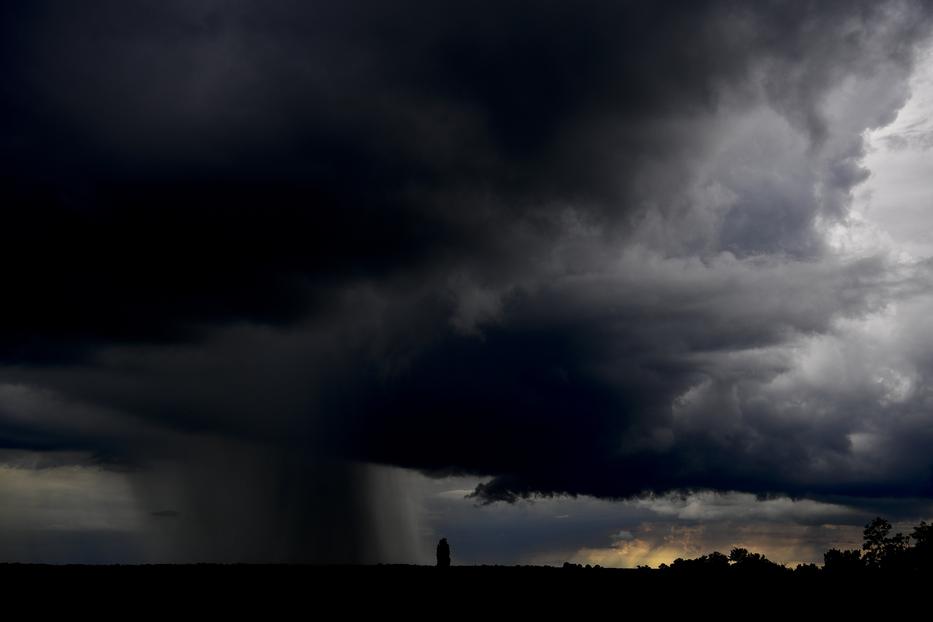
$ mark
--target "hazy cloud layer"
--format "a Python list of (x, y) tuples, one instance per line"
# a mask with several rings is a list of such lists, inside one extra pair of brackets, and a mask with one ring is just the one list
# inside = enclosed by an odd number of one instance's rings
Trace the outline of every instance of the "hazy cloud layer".
[[(411, 507), (386, 501), (394, 484), (355, 462), (487, 477), (474, 491), (479, 502), (558, 494), (618, 498), (690, 488), (816, 499), (923, 499), (933, 494), (931, 395), (930, 266), (928, 257), (904, 256), (889, 240), (857, 253), (839, 241), (854, 230), (852, 193), (867, 177), (865, 131), (889, 125), (909, 97), (916, 52), (929, 35), (929, 7), (908, 0), (885, 2), (484, 3), (104, 2), (92, 7), (43, 1), (3, 7), (0, 52), (6, 77), (0, 102), (3, 297), (0, 313), (0, 446), (13, 453), (133, 473), (133, 494), (143, 516), (169, 531), (163, 554), (178, 559), (374, 560), (392, 547), (421, 551)], [(370, 521), (372, 507), (388, 508), (383, 525)], [(394, 523), (408, 535), (393, 539), (385, 530)]]

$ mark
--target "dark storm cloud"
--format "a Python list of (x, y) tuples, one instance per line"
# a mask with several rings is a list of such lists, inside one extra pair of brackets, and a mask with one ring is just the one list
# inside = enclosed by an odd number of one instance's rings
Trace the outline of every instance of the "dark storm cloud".
[[(18, 358), (61, 357), (64, 349), (107, 341), (190, 337), (190, 325), (235, 319), (283, 322), (303, 313), (309, 298), (351, 278), (378, 278), (443, 262), (478, 264), (498, 273), (541, 252), (560, 233), (560, 211), (570, 204), (600, 224), (616, 225), (648, 210), (685, 209), (678, 177), (689, 176), (716, 110), (741, 110), (763, 99), (814, 140), (829, 140), (818, 105), (830, 86), (847, 75), (878, 71), (882, 62), (906, 67), (919, 21), (911, 19), (916, 6), (892, 17), (889, 5), (765, 5), (755, 8), (729, 3), (574, 5), (439, 6), (429, 3), (276, 4), (104, 3), (92, 9), (61, 3), (41, 3), (5, 8), (4, 202), (8, 207), (2, 258), (9, 271), (3, 349)], [(814, 182), (805, 175), (793, 195), (752, 180), (723, 224), (722, 245), (737, 252), (816, 252), (811, 223), (822, 207), (806, 191)], [(838, 176), (830, 181), (847, 190), (853, 180)]]
[[(342, 512), (362, 517), (366, 476), (334, 467), (329, 458), (353, 458), (446, 473), (494, 475), (476, 491), (486, 501), (560, 492), (610, 497), (694, 487), (823, 495), (930, 495), (925, 393), (898, 390), (908, 363), (917, 387), (933, 370), (921, 350), (891, 361), (883, 383), (863, 369), (836, 385), (798, 373), (802, 350), (847, 337), (840, 325), (883, 312), (889, 301), (921, 299), (929, 284), (920, 267), (907, 274), (888, 257), (839, 258), (826, 243), (825, 228), (845, 220), (852, 187), (864, 179), (862, 131), (888, 123), (905, 100), (915, 47), (928, 35), (928, 8), (917, 2), (450, 3), (140, 2), (6, 4), (2, 10), (2, 260), (4, 305), (0, 308), (0, 446), (20, 450), (65, 450), (164, 473), (142, 477), (140, 489), (154, 507), (178, 507), (181, 538), (198, 554), (238, 558), (221, 543), (236, 538), (236, 525), (210, 539), (211, 527), (231, 514), (283, 536), (257, 544), (283, 558), (341, 559), (341, 553), (300, 530), (302, 517), (317, 515), (318, 532), (332, 530)], [(359, 539), (342, 558), (367, 559), (374, 539)], [(363, 517), (338, 531), (370, 532)], [(889, 459), (867, 468), (880, 447)], [(221, 466), (241, 459), (236, 478)]]
[[(532, 294), (514, 294), (502, 309), (503, 322), (484, 328), (482, 340), (454, 335), (423, 352), (414, 363), (386, 380), (378, 375), (372, 401), (357, 407), (364, 413), (384, 411), (386, 416), (365, 418), (366, 455), (406, 466), (442, 470), (452, 462), (471, 472), (504, 474), (477, 489), (482, 499), (510, 499), (536, 492), (582, 493), (605, 497), (626, 496), (649, 490), (700, 487), (802, 494), (824, 492), (851, 485), (850, 493), (883, 493), (869, 484), (850, 482), (837, 470), (824, 481), (812, 463), (839, 455), (841, 468), (849, 449), (848, 433), (858, 429), (856, 404), (869, 399), (877, 405), (877, 389), (854, 390), (833, 408), (853, 408), (839, 419), (811, 420), (805, 412), (789, 420), (767, 412), (780, 404), (777, 396), (765, 404), (761, 389), (793, 366), (793, 359), (780, 347), (795, 336), (828, 332), (833, 317), (862, 315), (872, 310), (872, 298), (890, 288), (874, 281), (885, 274), (885, 266), (873, 261), (845, 268), (807, 265), (789, 270), (750, 269), (728, 261), (724, 265), (668, 266), (669, 274), (640, 263), (641, 275), (614, 274), (555, 283)], [(901, 493), (928, 494), (929, 479), (913, 480)], [(877, 475), (888, 483), (892, 474), (880, 468)]]

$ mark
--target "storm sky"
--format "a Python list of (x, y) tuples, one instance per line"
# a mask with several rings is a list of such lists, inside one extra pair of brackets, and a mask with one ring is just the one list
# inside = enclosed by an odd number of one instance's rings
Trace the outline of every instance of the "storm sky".
[(82, 2), (3, 2), (0, 20), (0, 561), (103, 562), (269, 561), (430, 563), (437, 538), (449, 537), (454, 563), (590, 563), (630, 566), (744, 546), (784, 563), (819, 561), (829, 546), (858, 547), (863, 524), (878, 513), (905, 527), (933, 516), (933, 28), (933, 6), (917, 0), (654, 2), (114, 0)]

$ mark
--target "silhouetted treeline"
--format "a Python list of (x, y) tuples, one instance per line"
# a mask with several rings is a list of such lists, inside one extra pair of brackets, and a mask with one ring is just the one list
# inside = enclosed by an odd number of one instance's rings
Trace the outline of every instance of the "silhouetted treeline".
[[(661, 564), (660, 570), (669, 573), (702, 573), (708, 575), (715, 575), (727, 573), (749, 575), (776, 575), (793, 571), (768, 559), (763, 554), (751, 552), (744, 548), (734, 548), (728, 556), (720, 552), (714, 552), (695, 559), (677, 559), (669, 565)], [(809, 570), (801, 566), (803, 572)]]
[(933, 572), (933, 525), (922, 521), (914, 527), (911, 534), (892, 533), (892, 526), (885, 518), (877, 517), (867, 524), (863, 532), (863, 544), (860, 550), (842, 550), (832, 549), (824, 554), (824, 570), (828, 573), (847, 574), (873, 572), (904, 573)]
[(892, 526), (885, 518), (877, 517), (866, 524), (863, 533), (863, 543), (861, 549), (847, 550), (831, 549), (824, 554), (824, 564), (822, 570), (816, 564), (799, 564), (794, 570), (767, 559), (764, 555), (750, 552), (743, 548), (734, 548), (728, 556), (720, 552), (715, 552), (692, 559), (677, 558), (669, 565), (661, 563), (659, 570), (667, 574), (686, 574), (710, 576), (724, 575), (775, 576), (795, 574), (810, 576), (821, 574), (836, 576), (866, 575), (871, 573), (900, 574), (930, 573), (933, 569), (933, 525), (922, 521), (913, 530), (911, 534), (892, 533)]

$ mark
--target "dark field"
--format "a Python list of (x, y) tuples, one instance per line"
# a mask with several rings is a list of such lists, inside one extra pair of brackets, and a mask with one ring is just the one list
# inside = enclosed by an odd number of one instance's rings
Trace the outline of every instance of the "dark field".
[(512, 616), (601, 616), (598, 612), (618, 612), (610, 617), (685, 615), (767, 616), (856, 615), (878, 609), (889, 615), (923, 602), (929, 580), (921, 577), (866, 576), (856, 577), (802, 576), (765, 577), (674, 575), (654, 570), (604, 569), (570, 569), (544, 567), (456, 566), (445, 569), (421, 566), (184, 565), (109, 566), (53, 566), (0, 564), (0, 582), (8, 602), (29, 602), (34, 614), (62, 610), (106, 616), (242, 615), (264, 619), (324, 617), (328, 619), (376, 615), (458, 618), (505, 614)]

